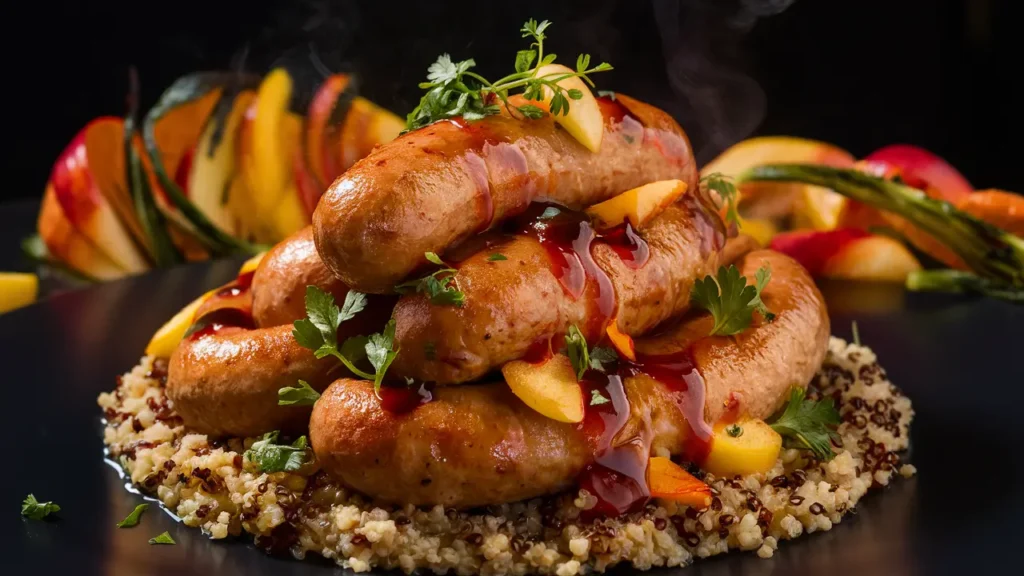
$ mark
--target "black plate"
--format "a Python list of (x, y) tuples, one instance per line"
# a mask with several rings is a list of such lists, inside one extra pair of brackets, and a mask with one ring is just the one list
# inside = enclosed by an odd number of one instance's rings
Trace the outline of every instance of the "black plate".
[[(1018, 557), (1024, 512), (1024, 367), (1024, 309), (993, 301), (907, 295), (898, 289), (833, 285), (825, 288), (833, 307), (833, 332), (848, 337), (852, 318), (858, 321), (861, 338), (875, 349), (892, 380), (912, 397), (917, 414), (912, 430), (913, 454), (920, 475), (865, 498), (856, 512), (831, 531), (784, 543), (771, 561), (740, 552), (700, 562), (683, 572), (688, 575), (847, 574), (952, 574), (1010, 572)], [(168, 514), (151, 509), (135, 529), (114, 527), (142, 498), (126, 491), (117, 471), (103, 461), (98, 393), (113, 389), (115, 376), (134, 366), (152, 332), (193, 297), (234, 277), (239, 263), (228, 261), (180, 268), (58, 296), (43, 303), (0, 317), (5, 414), (2, 418), (3, 457), (0, 565), (4, 574), (323, 574), (340, 571), (327, 561), (304, 562), (268, 557), (245, 541), (210, 541), (197, 530), (176, 523)], [(19, 502), (29, 493), (62, 505), (58, 520), (40, 522), (19, 518)], [(149, 546), (147, 540), (166, 530), (177, 540), (177, 546)]]

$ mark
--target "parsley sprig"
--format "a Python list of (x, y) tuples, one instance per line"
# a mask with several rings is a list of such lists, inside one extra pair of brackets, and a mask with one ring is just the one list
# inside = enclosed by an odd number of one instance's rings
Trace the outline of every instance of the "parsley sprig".
[(450, 305), (461, 307), (465, 304), (465, 295), (458, 287), (458, 283), (456, 278), (457, 270), (448, 266), (436, 253), (426, 252), (425, 257), (428, 261), (442, 267), (438, 270), (424, 277), (406, 282), (395, 286), (395, 291), (400, 294), (421, 293), (426, 295), (434, 305)]
[[(374, 382), (375, 390), (378, 394), (385, 373), (399, 352), (394, 343), (395, 323), (393, 317), (382, 332), (368, 336), (352, 336), (339, 345), (337, 335), (339, 325), (352, 318), (366, 307), (366, 294), (349, 290), (340, 309), (336, 304), (333, 296), (313, 285), (307, 287), (305, 300), (307, 317), (294, 322), (293, 336), (300, 345), (313, 351), (317, 359), (329, 356), (335, 357), (354, 375)], [(373, 374), (356, 366), (364, 359), (368, 360), (374, 370)], [(279, 402), (283, 390), (287, 395), (288, 387), (279, 391)]]
[(836, 428), (841, 420), (831, 398), (816, 401), (805, 398), (805, 389), (795, 386), (791, 391), (790, 398), (783, 410), (768, 424), (782, 436), (787, 447), (803, 449), (811, 451), (817, 459), (825, 461), (832, 459), (836, 454), (832, 449), (832, 439), (838, 439)]
[(568, 78), (579, 77), (593, 87), (589, 74), (612, 70), (612, 65), (603, 62), (594, 67), (590, 66), (590, 54), (580, 54), (577, 59), (575, 72), (549, 74), (537, 77), (538, 69), (555, 61), (557, 55), (544, 52), (545, 31), (552, 25), (546, 20), (539, 22), (531, 18), (521, 28), (522, 38), (532, 38), (529, 48), (517, 52), (515, 60), (515, 72), (493, 82), (471, 70), (477, 64), (471, 59), (454, 62), (448, 54), (442, 54), (428, 69), (427, 81), (420, 84), (419, 88), (427, 90), (420, 102), (407, 117), (406, 130), (413, 130), (441, 120), (460, 116), (467, 120), (476, 120), (499, 112), (498, 100), (510, 111), (515, 110), (525, 118), (536, 119), (544, 116), (544, 109), (532, 104), (513, 106), (509, 100), (510, 91), (521, 89), (526, 100), (543, 101), (547, 91), (550, 95), (549, 111), (553, 115), (568, 114), (571, 100), (579, 100), (583, 95), (580, 90), (565, 88), (558, 83)]
[(606, 372), (606, 365), (618, 361), (618, 354), (614, 349), (605, 347), (596, 347), (590, 349), (584, 336), (577, 326), (571, 325), (565, 337), (567, 354), (576, 372), (577, 378), (581, 380), (588, 369)]
[(700, 185), (702, 189), (716, 192), (726, 208), (726, 222), (739, 225), (739, 216), (737, 208), (739, 197), (737, 189), (735, 185), (732, 181), (731, 177), (716, 172), (702, 177), (700, 180)]
[(41, 520), (52, 514), (60, 511), (60, 506), (51, 501), (45, 502), (39, 502), (33, 494), (30, 494), (24, 499), (21, 510), (21, 515), (28, 518), (36, 520)]
[(769, 311), (761, 298), (761, 293), (770, 280), (771, 276), (770, 268), (763, 266), (755, 272), (755, 285), (748, 285), (746, 277), (740, 275), (739, 271), (734, 265), (720, 267), (716, 276), (707, 275), (704, 279), (699, 279), (695, 282), (691, 296), (691, 300), (694, 305), (711, 312), (715, 322), (709, 335), (736, 335), (747, 329), (752, 321), (752, 314), (756, 310), (769, 322), (774, 320), (775, 315)]
[(299, 469), (313, 458), (308, 443), (307, 437), (303, 435), (290, 444), (278, 444), (279, 431), (273, 431), (266, 434), (252, 445), (244, 454), (245, 459), (257, 466), (261, 472), (270, 473), (285, 471), (294, 471)]
[(278, 390), (278, 405), (285, 406), (312, 406), (321, 395), (304, 380), (299, 379), (297, 387), (283, 387)]

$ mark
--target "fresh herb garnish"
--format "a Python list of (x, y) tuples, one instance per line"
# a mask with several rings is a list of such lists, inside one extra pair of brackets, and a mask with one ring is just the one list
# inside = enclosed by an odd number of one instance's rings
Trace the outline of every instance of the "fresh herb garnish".
[(279, 431), (273, 431), (265, 434), (261, 439), (256, 441), (244, 454), (245, 459), (257, 466), (261, 472), (270, 473), (285, 471), (296, 471), (310, 460), (311, 455), (306, 436), (301, 436), (291, 444), (278, 444)]
[(595, 389), (591, 391), (591, 396), (590, 405), (593, 406), (605, 404), (610, 402), (610, 400), (601, 394), (599, 390)]
[[(315, 286), (307, 286), (306, 303), (307, 318), (295, 321), (293, 336), (300, 345), (313, 351), (317, 359), (332, 356), (339, 360), (348, 370), (358, 377), (374, 381), (377, 393), (387, 368), (398, 352), (394, 347), (395, 324), (393, 318), (382, 333), (366, 336), (354, 336), (347, 339), (338, 348), (337, 335), (338, 326), (343, 322), (350, 319), (366, 306), (366, 295), (349, 290), (342, 308), (338, 308), (332, 295), (321, 290)], [(364, 359), (368, 359), (375, 370), (373, 374), (355, 366)]]
[(60, 511), (60, 506), (52, 502), (39, 502), (33, 494), (30, 494), (24, 499), (21, 510), (21, 515), (28, 518), (36, 520), (41, 520), (53, 513)]
[(615, 363), (619, 357), (615, 349), (608, 347), (595, 347), (589, 352), (590, 360), (590, 368), (598, 371), (605, 372), (606, 368), (605, 364)]
[(571, 325), (565, 338), (567, 349), (567, 354), (574, 368), (578, 380), (582, 379), (585, 372), (590, 366), (590, 358), (586, 339), (576, 325)]
[(737, 438), (743, 435), (743, 428), (736, 424), (732, 424), (726, 428), (726, 433), (731, 437)]
[(426, 294), (432, 304), (443, 305), (453, 305), (461, 308), (465, 301), (465, 294), (459, 290), (456, 278), (457, 271), (453, 268), (449, 267), (434, 252), (425, 252), (426, 260), (443, 267), (442, 268), (422, 278), (406, 282), (395, 286), (395, 291), (400, 294), (420, 293)]
[(488, 256), (487, 261), (491, 262), (500, 261), (504, 261), (508, 259), (504, 254), (499, 253), (495, 253)]
[(168, 534), (170, 533), (166, 531), (161, 534), (149, 540), (149, 544), (154, 545), (175, 545), (176, 543), (173, 538)]
[(726, 207), (726, 222), (739, 225), (739, 218), (737, 207), (739, 197), (737, 189), (731, 178), (720, 173), (713, 173), (702, 177), (700, 180), (700, 186), (705, 190), (710, 190), (716, 192), (719, 196), (722, 202)]
[(321, 395), (305, 381), (299, 378), (297, 387), (283, 387), (278, 390), (278, 405), (285, 406), (309, 406), (314, 404)]
[(576, 89), (566, 89), (558, 83), (571, 77), (579, 77), (593, 87), (589, 74), (611, 70), (612, 66), (605, 62), (590, 68), (590, 54), (580, 54), (577, 59), (575, 72), (549, 74), (537, 76), (538, 69), (555, 61), (555, 54), (544, 54), (545, 31), (552, 25), (548, 20), (540, 22), (530, 18), (521, 29), (522, 37), (533, 39), (529, 48), (516, 52), (514, 73), (492, 82), (471, 70), (476, 64), (473, 59), (454, 62), (448, 54), (443, 54), (428, 68), (427, 81), (418, 86), (426, 91), (420, 102), (406, 117), (406, 130), (414, 130), (438, 121), (460, 116), (468, 121), (499, 113), (499, 100), (509, 112), (516, 111), (524, 118), (535, 119), (545, 116), (545, 110), (533, 104), (515, 106), (509, 102), (510, 91), (522, 89), (525, 99), (535, 101), (544, 101), (547, 91), (550, 95), (549, 110), (552, 115), (568, 114), (571, 100), (582, 99), (582, 92)]
[(835, 455), (832, 449), (832, 440), (839, 437), (836, 428), (841, 421), (839, 413), (836, 409), (831, 398), (816, 401), (805, 398), (805, 389), (795, 386), (791, 391), (790, 398), (783, 411), (768, 424), (783, 437), (786, 446), (811, 451), (817, 459), (825, 461), (832, 459)]
[(853, 343), (858, 346), (861, 346), (861, 342), (859, 334), (858, 326), (856, 321), (852, 321), (851, 326), (852, 335)]
[(132, 512), (124, 519), (115, 525), (119, 528), (127, 528), (137, 526), (143, 513), (143, 512), (147, 510), (149, 505), (144, 503), (136, 506)]
[(716, 277), (709, 275), (695, 282), (690, 300), (697, 306), (711, 312), (715, 323), (709, 335), (735, 335), (747, 329), (751, 324), (753, 311), (757, 310), (769, 322), (774, 319), (774, 314), (769, 311), (761, 299), (761, 293), (770, 280), (771, 275), (769, 267), (762, 267), (757, 270), (754, 285), (748, 285), (747, 280), (734, 265), (720, 267)]

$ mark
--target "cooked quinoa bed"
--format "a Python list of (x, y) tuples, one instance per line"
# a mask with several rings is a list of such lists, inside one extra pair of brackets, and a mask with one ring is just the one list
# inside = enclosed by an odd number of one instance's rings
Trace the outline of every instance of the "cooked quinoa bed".
[(208, 440), (205, 435), (188, 433), (164, 393), (166, 363), (149, 357), (119, 379), (117, 389), (98, 398), (106, 419), (104, 438), (111, 456), (142, 491), (158, 498), (188, 526), (199, 527), (213, 539), (252, 534), (258, 547), (303, 558), (308, 552), (318, 553), (349, 569), (398, 568), (408, 573), (419, 569), (462, 574), (553, 574), (563, 576), (607, 569), (623, 561), (639, 569), (682, 565), (733, 549), (752, 551), (764, 559), (772, 556), (781, 540), (833, 528), (870, 489), (888, 485), (896, 473), (908, 477), (915, 473), (914, 466), (902, 463), (899, 452), (907, 448), (909, 427), (913, 414), (910, 400), (889, 382), (871, 350), (832, 337), (827, 356), (809, 395), (833, 396), (844, 420), (839, 429), (843, 444), (830, 462), (817, 462), (798, 450), (784, 450), (769, 473), (732, 478), (703, 477), (715, 493), (711, 507), (702, 511), (655, 499), (642, 513), (585, 524), (576, 519), (593, 498), (584, 491), (466, 512), (451, 509), (380, 506), (336, 484), (313, 464), (297, 472), (256, 473), (242, 455), (255, 439)]

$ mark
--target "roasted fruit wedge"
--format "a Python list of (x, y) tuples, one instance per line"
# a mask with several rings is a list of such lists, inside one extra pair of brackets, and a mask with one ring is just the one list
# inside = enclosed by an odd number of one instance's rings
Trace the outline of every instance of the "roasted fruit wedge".
[(530, 407), (547, 417), (562, 422), (575, 423), (582, 422), (584, 415), (584, 403), (581, 388), (577, 380), (575, 371), (569, 358), (563, 354), (556, 354), (538, 364), (520, 360), (506, 363), (502, 369), (502, 373), (512, 392)]
[[(796, 227), (820, 230), (828, 230), (836, 227), (845, 199), (827, 188), (796, 183), (764, 182), (747, 182), (739, 185), (741, 214), (749, 218), (771, 220), (792, 218)], [(702, 169), (702, 175), (721, 174), (725, 176), (734, 177), (749, 169), (762, 164), (779, 163), (810, 163), (847, 168), (854, 164), (855, 158), (846, 151), (827, 143), (806, 139), (781, 136), (767, 136), (748, 139), (729, 148)]]
[(673, 462), (669, 458), (661, 457), (652, 457), (649, 461), (647, 475), (650, 492), (652, 497), (673, 501), (699, 509), (704, 509), (711, 505), (712, 495), (710, 487)]
[[(92, 243), (90, 239), (76, 229), (64, 214), (52, 186), (48, 186), (44, 194), (37, 223), (37, 230), (49, 256), (65, 264), (74, 270), (90, 278), (108, 280), (122, 277), (128, 273), (116, 264)], [(35, 255), (41, 259), (48, 255)]]
[(0, 314), (25, 306), (35, 301), (38, 291), (38, 277), (34, 274), (4, 272), (0, 272)]
[(91, 122), (75, 137), (57, 160), (51, 173), (49, 187), (52, 191), (66, 220), (97, 249), (126, 273), (133, 274), (147, 270), (149, 265), (144, 254), (120, 217), (114, 204), (102, 190), (120, 188), (112, 194), (131, 223), (131, 214), (121, 198), (125, 188), (123, 155), (120, 148), (123, 126), (120, 119), (104, 117)]
[(921, 269), (921, 265), (911, 252), (897, 240), (886, 236), (875, 236), (854, 227), (828, 231), (795, 231), (776, 235), (770, 245), (771, 249), (787, 254), (799, 262), (813, 275), (819, 277), (882, 282), (905, 282), (909, 275)]

